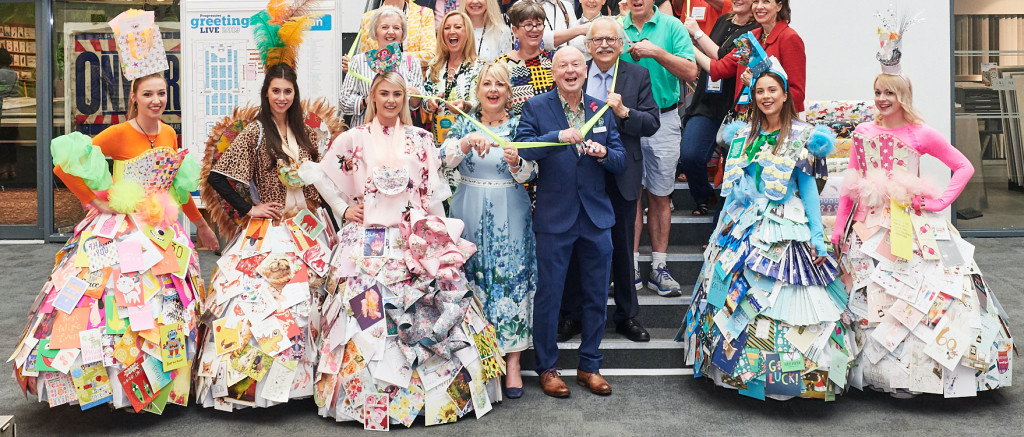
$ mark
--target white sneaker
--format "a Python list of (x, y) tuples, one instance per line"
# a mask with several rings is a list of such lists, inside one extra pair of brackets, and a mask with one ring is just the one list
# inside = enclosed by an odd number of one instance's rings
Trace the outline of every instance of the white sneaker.
[(666, 266), (661, 267), (653, 270), (648, 280), (648, 288), (657, 292), (659, 296), (668, 297), (681, 296), (682, 294), (679, 284), (671, 275)]
[(634, 271), (635, 289), (638, 291), (642, 289), (644, 285), (643, 282), (642, 278), (637, 269), (634, 269)]

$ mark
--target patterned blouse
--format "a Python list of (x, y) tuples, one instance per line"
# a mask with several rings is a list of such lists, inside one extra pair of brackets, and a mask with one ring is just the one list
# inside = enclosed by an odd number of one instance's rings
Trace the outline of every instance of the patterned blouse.
[[(365, 110), (360, 107), (369, 93), (370, 83), (364, 81), (351, 74), (345, 76), (340, 93), (339, 109), (342, 114), (352, 115), (350, 126), (355, 127), (365, 123)], [(399, 74), (405, 79), (409, 94), (422, 89), (423, 83), (422, 71), (418, 58), (403, 52), (403, 59), (398, 69)], [(366, 53), (361, 53), (352, 57), (349, 64), (350, 70), (372, 81), (376, 74), (370, 67), (366, 60)]]
[(515, 115), (521, 115), (522, 108), (525, 101), (534, 96), (549, 91), (555, 87), (551, 73), (553, 53), (542, 50), (537, 57), (530, 59), (517, 61), (510, 58), (507, 54), (498, 58), (495, 62), (506, 62), (511, 72), (512, 92), (511, 101), (512, 109)]
[[(442, 67), (437, 77), (428, 77), (424, 84), (427, 94), (432, 96), (441, 95), (447, 101), (460, 100), (467, 100), (473, 107), (478, 104), (477, 96), (475, 90), (477, 85), (479, 72), (486, 63), (479, 59), (473, 63), (463, 62), (454, 76), (454, 81), (450, 82), (446, 67)], [(436, 113), (444, 115), (452, 115), (445, 104), (438, 107)]]

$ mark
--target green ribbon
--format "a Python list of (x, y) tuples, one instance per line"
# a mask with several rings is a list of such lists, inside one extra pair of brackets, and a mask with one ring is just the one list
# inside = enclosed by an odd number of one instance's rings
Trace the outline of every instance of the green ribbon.
[(348, 52), (347, 55), (349, 58), (353, 57), (356, 49), (359, 45), (362, 31), (362, 27), (357, 33), (355, 39)]
[[(754, 141), (751, 146), (746, 150), (745, 155), (748, 162), (753, 161), (754, 157), (763, 149), (766, 144), (773, 147), (777, 144), (779, 131), (775, 131), (770, 133), (766, 133), (762, 131)], [(754, 162), (754, 174), (755, 180), (760, 180), (762, 168), (758, 163)]]

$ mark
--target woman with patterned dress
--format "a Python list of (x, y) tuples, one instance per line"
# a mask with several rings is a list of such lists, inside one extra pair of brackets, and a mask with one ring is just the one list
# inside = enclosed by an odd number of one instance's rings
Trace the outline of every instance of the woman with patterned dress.
[[(352, 116), (350, 126), (358, 126), (364, 124), (366, 119), (365, 115), (370, 85), (368, 81), (376, 75), (382, 62), (389, 62), (390, 57), (397, 57), (400, 61), (398, 65), (399, 71), (408, 82), (411, 94), (419, 94), (423, 86), (423, 77), (420, 58), (411, 52), (402, 49), (402, 45), (406, 42), (408, 34), (408, 26), (405, 13), (395, 7), (384, 5), (372, 12), (369, 21), (369, 32), (364, 33), (364, 38), (368, 35), (372, 36), (377, 43), (377, 48), (355, 55), (349, 60), (344, 58), (343, 69), (347, 74), (342, 84), (338, 108), (342, 114)], [(420, 106), (420, 98), (411, 98), (412, 110)]]
[[(529, 198), (521, 184), (536, 177), (536, 162), (520, 160), (516, 147), (509, 145), (500, 148), (492, 138), (464, 117), (457, 120), (441, 149), (440, 158), (444, 168), (459, 168), (461, 180), (451, 202), (451, 215), (464, 221), (466, 225), (463, 235), (477, 246), (477, 253), (466, 262), (465, 270), (475, 295), (482, 301), (485, 318), (497, 329), (498, 346), (507, 361), (506, 394), (511, 398), (519, 398), (523, 394), (519, 363), (521, 352), (530, 347), (532, 338), (533, 297), (536, 291), (537, 268)], [(509, 73), (505, 64), (496, 63), (485, 66), (475, 91), (481, 109), (474, 115), (495, 134), (508, 142), (515, 136), (519, 119), (507, 110), (510, 93)]]
[[(438, 36), (439, 54), (429, 68), (425, 85), (427, 95), (436, 96), (445, 101), (440, 103), (435, 100), (426, 100), (423, 104), (424, 110), (434, 114), (433, 132), (438, 146), (444, 141), (447, 133), (459, 115), (455, 108), (466, 113), (477, 104), (475, 89), (478, 74), (484, 62), (477, 60), (474, 42), (468, 35), (473, 31), (467, 14), (457, 11), (451, 11), (444, 17)], [(442, 174), (454, 193), (459, 180), (457, 169), (441, 169)]]
[[(87, 208), (87, 215), (76, 227), (73, 235), (56, 256), (56, 265), (30, 311), (29, 322), (15, 351), (15, 375), (23, 389), (48, 401), (51, 407), (68, 403), (77, 405), (83, 410), (102, 404), (161, 413), (168, 402), (186, 406), (199, 322), (196, 311), (202, 288), (198, 259), (187, 231), (176, 221), (180, 210), (191, 220), (204, 247), (218, 250), (217, 239), (198, 211), (189, 193), (198, 187), (199, 163), (178, 148), (175, 130), (160, 121), (167, 102), (167, 84), (160, 72), (133, 80), (127, 122), (107, 128), (92, 139), (78, 132), (56, 138), (51, 145), (55, 173)], [(108, 169), (105, 157), (113, 158), (113, 175)]]
[(514, 50), (498, 58), (495, 62), (503, 62), (507, 64), (511, 73), (511, 86), (512, 90), (511, 103), (513, 114), (520, 115), (524, 101), (534, 96), (551, 90), (555, 86), (551, 74), (553, 53), (542, 49), (542, 42), (545, 30), (546, 13), (539, 3), (532, 1), (522, 1), (514, 4), (507, 13), (517, 44)]
[(695, 376), (708, 376), (718, 385), (739, 390), (743, 394), (762, 399), (766, 396), (780, 400), (797, 397), (828, 399), (843, 391), (852, 339), (840, 317), (847, 305), (835, 261), (826, 251), (815, 179), (828, 176), (825, 158), (836, 141), (827, 128), (816, 128), (797, 120), (792, 95), (787, 87), (785, 72), (773, 56), (770, 69), (754, 79), (754, 100), (750, 124), (734, 123), (724, 137), (732, 144), (726, 164), (722, 193), (727, 199), (705, 254), (705, 263), (694, 291), (693, 299), (678, 339), (687, 342), (687, 360), (694, 360)]
[[(925, 124), (912, 104), (912, 87), (906, 75), (882, 73), (874, 81), (875, 120), (858, 125), (853, 135), (848, 169), (845, 173), (836, 224), (830, 241), (843, 248), (842, 265), (849, 275), (850, 309), (859, 351), (850, 379), (853, 386), (867, 386), (902, 398), (921, 393), (943, 394), (947, 397), (973, 396), (979, 391), (1005, 387), (1011, 384), (1013, 342), (1008, 329), (1008, 317), (982, 276), (973, 258), (973, 246), (961, 239), (942, 211), (952, 204), (973, 175), (974, 168), (965, 156), (934, 129)], [(940, 192), (918, 174), (923, 155), (934, 156), (953, 171), (947, 188)]]
[[(267, 407), (312, 395), (312, 377), (318, 359), (310, 324), (311, 313), (316, 311), (312, 298), (319, 294), (324, 282), (330, 250), (325, 226), (333, 226), (317, 209), (322, 202), (314, 187), (305, 184), (296, 176), (297, 167), (304, 162), (316, 162), (319, 157), (316, 132), (305, 124), (295, 70), (285, 64), (276, 64), (267, 70), (261, 90), (261, 106), (258, 114), (234, 139), (208, 172), (208, 185), (241, 218), (212, 278), (211, 292), (205, 306), (204, 322), (210, 327), (203, 349), (202, 361), (198, 375), (197, 402), (205, 406), (229, 411), (247, 407)], [(221, 372), (245, 376), (222, 382)], [(251, 201), (236, 191), (233, 185), (246, 188)]]
[(436, 147), (429, 133), (412, 125), (404, 78), (389, 68), (372, 80), (367, 124), (353, 128), (335, 139), (319, 165), (304, 165), (299, 171), (303, 179), (312, 182), (330, 205), (345, 218), (332, 258), (330, 278), (319, 318), (321, 359), (316, 378), (315, 399), (321, 415), (339, 420), (362, 420), (380, 411), (366, 406), (390, 402), (391, 421), (410, 426), (420, 410), (424, 411), (427, 425), (453, 422), (473, 409), (477, 417), (489, 411), (491, 400), (500, 400), (495, 384), (503, 369), (492, 326), (484, 319), (462, 272), (463, 264), (477, 250), (473, 244), (461, 238), (463, 222), (445, 217), (441, 203), (450, 196), (449, 187), (436, 171), (440, 166)]

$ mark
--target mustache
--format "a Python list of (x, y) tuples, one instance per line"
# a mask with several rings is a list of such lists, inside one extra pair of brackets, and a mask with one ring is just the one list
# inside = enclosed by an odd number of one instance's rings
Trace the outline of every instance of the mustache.
[(612, 48), (606, 47), (601, 47), (596, 50), (596, 53), (599, 54), (613, 53), (617, 51), (616, 50)]

